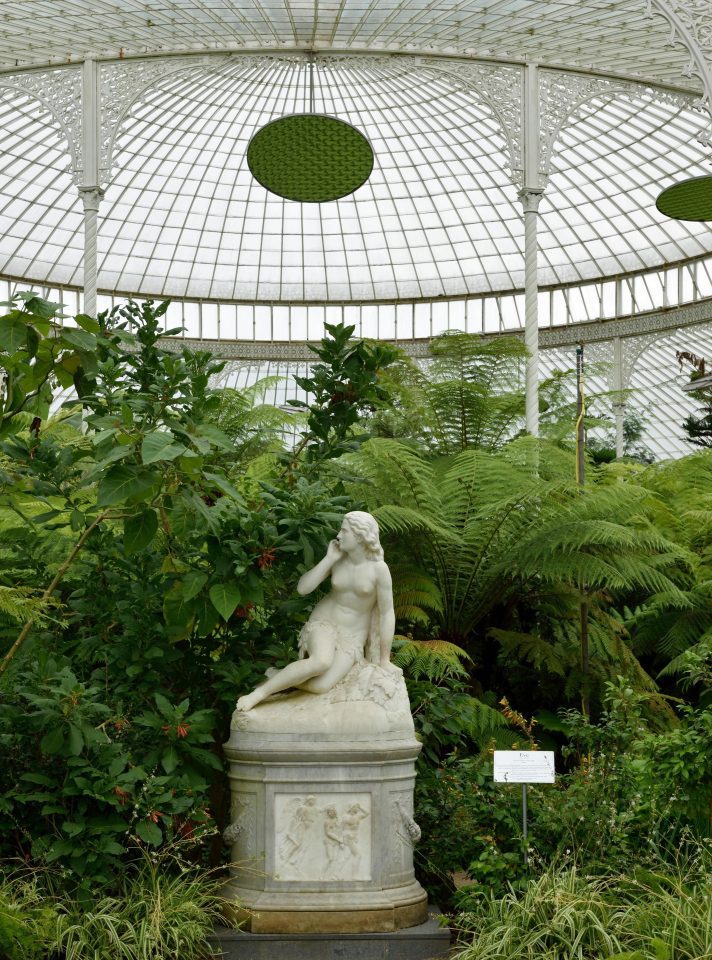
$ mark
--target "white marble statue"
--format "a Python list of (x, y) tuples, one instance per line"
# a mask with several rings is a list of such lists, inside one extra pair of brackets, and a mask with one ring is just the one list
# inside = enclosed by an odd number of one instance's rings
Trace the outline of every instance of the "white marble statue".
[(302, 596), (316, 589), (327, 577), (331, 576), (331, 591), (316, 604), (301, 632), (299, 642), (299, 659), (273, 674), (254, 690), (237, 701), (237, 711), (249, 711), (271, 695), (294, 687), (315, 694), (324, 694), (342, 681), (355, 665), (367, 661), (382, 669), (397, 670), (389, 663), (395, 624), (390, 571), (384, 561), (376, 520), (369, 513), (354, 511), (345, 515), (339, 534), (330, 543), (324, 558), (301, 577), (297, 589)]

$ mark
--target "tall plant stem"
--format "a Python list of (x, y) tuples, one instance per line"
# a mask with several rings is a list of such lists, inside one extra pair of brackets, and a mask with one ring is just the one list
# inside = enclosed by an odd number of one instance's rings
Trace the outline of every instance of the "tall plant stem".
[[(69, 568), (80, 552), (91, 534), (98, 525), (105, 520), (110, 511), (103, 511), (82, 534), (72, 550), (60, 567), (51, 582), (42, 595), (41, 600), (46, 601), (50, 598)], [(0, 676), (3, 674), (29, 634), (33, 624), (33, 620), (28, 620), (13, 645), (0, 663)]]

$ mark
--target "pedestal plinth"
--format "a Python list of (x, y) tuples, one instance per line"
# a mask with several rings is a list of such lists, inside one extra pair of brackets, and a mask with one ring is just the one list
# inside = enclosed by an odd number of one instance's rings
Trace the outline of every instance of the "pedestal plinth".
[(343, 933), (388, 932), (423, 923), (427, 918), (426, 894), (413, 876), (413, 844), (421, 834), (413, 818), (414, 762), (421, 748), (415, 738), (404, 682), (399, 671), (358, 663), (344, 680), (326, 694), (317, 695), (299, 691), (271, 698), (247, 713), (236, 711), (226, 752), (230, 762), (232, 816), (224, 838), (232, 845), (232, 892), (247, 908), (252, 933)]

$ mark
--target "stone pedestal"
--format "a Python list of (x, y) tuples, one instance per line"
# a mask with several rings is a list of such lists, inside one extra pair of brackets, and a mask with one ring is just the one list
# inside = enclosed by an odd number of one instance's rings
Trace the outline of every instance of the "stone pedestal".
[(246, 906), (252, 933), (286, 934), (387, 932), (421, 924), (427, 919), (426, 894), (413, 876), (413, 844), (421, 834), (413, 819), (414, 762), (421, 747), (414, 735), (406, 691), (400, 671), (358, 663), (344, 680), (326, 694), (316, 695), (300, 691), (271, 698), (247, 713), (236, 711), (226, 752), (230, 762), (232, 816), (224, 838), (232, 845), (232, 894)]

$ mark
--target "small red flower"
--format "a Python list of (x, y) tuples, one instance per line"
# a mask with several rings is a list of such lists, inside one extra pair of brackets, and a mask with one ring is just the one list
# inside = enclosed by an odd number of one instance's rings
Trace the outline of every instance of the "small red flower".
[(262, 570), (271, 569), (276, 559), (276, 554), (273, 548), (264, 548), (258, 560), (258, 565)]
[(148, 819), (149, 819), (154, 823), (158, 823), (161, 816), (162, 816), (161, 812), (156, 810), (152, 810), (148, 815)]
[(169, 734), (172, 730), (172, 725), (166, 724), (168, 725), (164, 725), (161, 727), (162, 731), (166, 734)]
[(191, 819), (183, 820), (178, 817), (174, 817), (173, 823), (176, 834), (184, 839), (193, 839), (195, 832), (195, 823)]
[(252, 601), (248, 601), (244, 606), (238, 606), (235, 610), (233, 616), (239, 619), (250, 619), (251, 615), (251, 611), (254, 607), (254, 603)]
[(118, 786), (113, 787), (113, 791), (117, 797), (119, 802), (121, 806), (125, 805), (129, 797), (129, 792)]
[(178, 738), (186, 738), (190, 729), (190, 724), (180, 723), (177, 726), (176, 731)]

